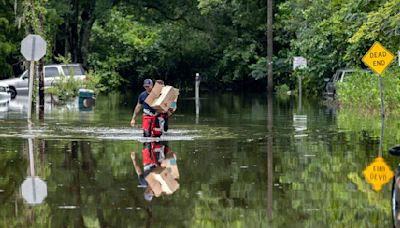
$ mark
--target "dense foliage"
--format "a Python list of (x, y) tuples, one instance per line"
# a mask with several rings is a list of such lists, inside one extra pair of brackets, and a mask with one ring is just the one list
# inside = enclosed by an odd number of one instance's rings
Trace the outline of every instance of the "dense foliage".
[(14, 17), (13, 4), (14, 1), (8, 0), (0, 1), (0, 62), (0, 79), (13, 75), (13, 66), (18, 62), (18, 58), (16, 55), (18, 51), (18, 43), (22, 37), (22, 32), (18, 31), (16, 23), (16, 18)]
[[(241, 88), (264, 89), (266, 85), (266, 1), (253, 1), (235, 0), (231, 1), (213, 0), (161, 1), (102, 0), (34, 1), (19, 0), (15, 1), (5, 0), (1, 2), (0, 19), (0, 53), (1, 58), (0, 77), (8, 77), (12, 75), (12, 65), (16, 75), (23, 60), (19, 53), (19, 43), (25, 33), (34, 32), (43, 35), (48, 42), (49, 51), (46, 57), (46, 63), (57, 62), (57, 57), (63, 56), (75, 62), (83, 63), (96, 79), (102, 91), (134, 87), (139, 86), (142, 78), (164, 79), (169, 83), (183, 89), (192, 87), (195, 72), (200, 73), (205, 86), (209, 88)], [(296, 86), (297, 76), (302, 76), (305, 90), (313, 94), (320, 93), (325, 83), (323, 78), (330, 77), (338, 68), (349, 67), (364, 67), (360, 59), (375, 40), (380, 41), (385, 47), (393, 52), (397, 51), (399, 39), (399, 16), (400, 4), (395, 0), (364, 1), (320, 0), (283, 0), (274, 2), (274, 81), (277, 86), (285, 84), (293, 90)], [(308, 69), (292, 73), (291, 67), (293, 56), (305, 56), (308, 61)]]
[(338, 68), (357, 67), (364, 67), (364, 64), (360, 60), (374, 41), (380, 41), (389, 51), (396, 52), (398, 48), (399, 32), (398, 34), (399, 8), (400, 6), (398, 1), (392, 0), (368, 1), (359, 0), (353, 1), (344, 1), (338, 0), (334, 1), (320, 0), (315, 1), (299, 0), (297, 1), (286, 1), (278, 6), (278, 23), (283, 31), (284, 36), (278, 37), (279, 41), (289, 36), (288, 42), (290, 45), (290, 49), (281, 55), (289, 59), (290, 56), (303, 56), (307, 58), (309, 67), (307, 70), (299, 73), (304, 75), (305, 88), (314, 93), (321, 91), (324, 85), (323, 78), (331, 76)]

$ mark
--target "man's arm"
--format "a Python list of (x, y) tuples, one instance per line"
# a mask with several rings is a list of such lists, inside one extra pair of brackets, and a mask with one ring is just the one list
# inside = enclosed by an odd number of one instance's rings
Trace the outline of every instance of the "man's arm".
[(131, 158), (136, 172), (138, 176), (142, 174), (142, 171), (140, 167), (137, 163), (135, 157), (135, 153), (133, 150), (131, 153)]
[(136, 116), (140, 111), (142, 109), (142, 105), (139, 103), (137, 103), (134, 110), (131, 121), (131, 123), (130, 123), (133, 128), (135, 125), (135, 120)]

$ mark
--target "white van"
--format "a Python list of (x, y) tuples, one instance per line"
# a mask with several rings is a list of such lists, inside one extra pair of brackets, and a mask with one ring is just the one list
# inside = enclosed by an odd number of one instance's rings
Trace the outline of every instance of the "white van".
[[(78, 80), (82, 80), (86, 79), (85, 72), (81, 64), (55, 64), (51, 65), (44, 65), (44, 80), (45, 88), (49, 87), (62, 76), (72, 76)], [(28, 87), (29, 75), (28, 71), (23, 72), (18, 78), (14, 78), (10, 79), (0, 80), (3, 84), (8, 84), (10, 93), (12, 99), (16, 97), (18, 93), (19, 94), (28, 94)]]

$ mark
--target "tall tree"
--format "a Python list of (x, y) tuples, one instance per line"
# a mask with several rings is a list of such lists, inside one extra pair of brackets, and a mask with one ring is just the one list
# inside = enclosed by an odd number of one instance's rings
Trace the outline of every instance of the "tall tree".
[(56, 56), (60, 55), (66, 57), (70, 56), (72, 62), (82, 63), (86, 67), (90, 43), (89, 41), (91, 36), (92, 28), (97, 18), (104, 19), (104, 21), (109, 13), (113, 3), (112, 1), (100, 0), (85, 0), (81, 1), (75, 0), (71, 0), (68, 2), (61, 2), (53, 0), (50, 0), (48, 7), (54, 11), (49, 19), (58, 26), (53, 27), (51, 34), (55, 34), (54, 37), (55, 48), (52, 55)]
[(8, 0), (0, 1), (0, 79), (14, 75), (13, 74), (13, 66), (18, 66), (18, 51), (19, 43), (23, 34), (18, 30), (17, 25), (17, 21), (15, 17), (14, 10), (14, 1)]

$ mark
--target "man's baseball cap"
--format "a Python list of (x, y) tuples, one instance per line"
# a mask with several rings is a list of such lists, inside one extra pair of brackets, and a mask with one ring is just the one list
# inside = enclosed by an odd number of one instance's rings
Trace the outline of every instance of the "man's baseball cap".
[(151, 79), (145, 79), (143, 83), (143, 86), (149, 86), (153, 85), (153, 83)]

